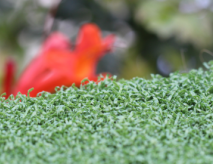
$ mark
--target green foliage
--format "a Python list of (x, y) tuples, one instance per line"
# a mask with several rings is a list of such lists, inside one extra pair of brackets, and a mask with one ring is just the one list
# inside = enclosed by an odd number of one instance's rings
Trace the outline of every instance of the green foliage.
[(136, 17), (137, 21), (144, 25), (148, 30), (156, 34), (160, 37), (165, 39), (169, 38), (174, 37), (184, 43), (193, 43), (194, 45), (202, 48), (203, 47), (212, 45), (212, 39), (213, 35), (212, 30), (212, 14), (211, 9), (209, 4), (209, 8), (203, 9), (200, 4), (196, 4), (196, 2), (184, 0), (172, 0), (174, 1), (167, 0), (163, 1), (153, 0), (146, 0), (141, 2), (136, 12)]
[(88, 85), (77, 88), (73, 86), (69, 88), (56, 88), (57, 92), (54, 95), (46, 92), (41, 93), (38, 97), (32, 98), (20, 94), (14, 99), (12, 95), (8, 101), (1, 97), (0, 110), (0, 163), (90, 163), (137, 163), (141, 162), (146, 163), (213, 163), (212, 153), (213, 147), (213, 108), (212, 110), (213, 100), (212, 88), (213, 84), (213, 63), (204, 65), (210, 69), (206, 71), (202, 69), (194, 70), (184, 74), (175, 73), (171, 74), (169, 78), (164, 78), (158, 75), (152, 75), (152, 80), (147, 80), (140, 78), (135, 78), (131, 80), (121, 80), (119, 81), (107, 79), (97, 85), (90, 81)]

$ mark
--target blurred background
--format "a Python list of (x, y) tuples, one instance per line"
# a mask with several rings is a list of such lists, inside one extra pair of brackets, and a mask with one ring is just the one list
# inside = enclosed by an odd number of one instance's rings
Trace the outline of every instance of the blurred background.
[[(186, 72), (193, 68), (197, 68), (203, 65), (199, 56), (201, 51), (213, 51), (213, 0), (15, 0), (0, 0), (0, 83), (3, 77), (5, 63), (8, 56), (12, 56), (17, 61), (17, 78), (20, 73), (39, 51), (42, 43), (46, 36), (52, 31), (58, 30), (65, 34), (74, 42), (80, 26), (87, 22), (95, 22), (102, 30), (104, 35), (111, 33), (115, 33), (117, 37), (113, 52), (105, 56), (100, 62), (97, 69), (97, 73), (102, 72), (109, 72), (116, 75), (120, 78), (130, 79), (136, 76), (145, 78), (149, 78), (151, 73), (157, 73), (166, 76), (175, 71)], [(213, 59), (209, 54), (204, 52), (202, 60), (207, 61)]]

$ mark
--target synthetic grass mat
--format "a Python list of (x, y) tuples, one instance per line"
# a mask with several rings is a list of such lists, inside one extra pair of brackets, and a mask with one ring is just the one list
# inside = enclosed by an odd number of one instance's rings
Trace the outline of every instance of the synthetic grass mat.
[(185, 163), (189, 164), (202, 163), (213, 163), (213, 64), (204, 64), (209, 70), (205, 71), (203, 69), (193, 70), (186, 74), (175, 73), (171, 74), (169, 78), (164, 78), (158, 75), (153, 75), (152, 80), (146, 80), (142, 78), (135, 78), (131, 80), (119, 80), (119, 81), (107, 79), (97, 85), (92, 82), (85, 86), (78, 88), (74, 86), (67, 88), (58, 88), (56, 94), (51, 94), (44, 92), (38, 97), (32, 98), (22, 95), (18, 95), (15, 100), (11, 95), (10, 100), (4, 100), (3, 96), (0, 99), (0, 163), (16, 164), (33, 163), (71, 163), (90, 164), (99, 163), (154, 163), (158, 164), (163, 163)]

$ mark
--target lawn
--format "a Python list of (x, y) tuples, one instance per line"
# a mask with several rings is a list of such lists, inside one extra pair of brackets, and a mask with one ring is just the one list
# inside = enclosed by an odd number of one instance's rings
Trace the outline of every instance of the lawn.
[(85, 164), (114, 163), (154, 163), (158, 164), (163, 163), (185, 163), (189, 164), (202, 163), (213, 163), (213, 63), (205, 64), (205, 69), (192, 70), (187, 74), (173, 73), (167, 79), (158, 75), (152, 75), (152, 79), (148, 80), (136, 77), (131, 80), (114, 80), (107, 79), (97, 85), (92, 82), (79, 88), (74, 86), (67, 88), (56, 88), (57, 92), (54, 94), (43, 92), (38, 97), (34, 98), (22, 95), (18, 95), (15, 100), (11, 95), (10, 100), (4, 100), (3, 96), (0, 99), (0, 163), (16, 164), (35, 163), (58, 163), (73, 163)]

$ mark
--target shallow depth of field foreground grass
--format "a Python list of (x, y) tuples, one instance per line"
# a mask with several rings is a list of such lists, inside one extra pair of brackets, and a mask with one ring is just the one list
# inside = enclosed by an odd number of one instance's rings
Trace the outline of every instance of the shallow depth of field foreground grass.
[(21, 95), (16, 100), (5, 100), (1, 97), (0, 110), (0, 163), (6, 163), (10, 164), (15, 163), (77, 163), (81, 164), (92, 163), (136, 163), (140, 162), (145, 163), (188, 163), (213, 163), (213, 65), (209, 64), (209, 70), (205, 71), (201, 69), (192, 71), (186, 74), (173, 73), (169, 78), (163, 78), (159, 76), (154, 76), (152, 80), (147, 80), (140, 78), (135, 78), (129, 81), (125, 80), (116, 81), (106, 80), (98, 84), (90, 83), (86, 86), (80, 88), (72, 87), (65, 90), (62, 88), (55, 94), (44, 93), (39, 97), (35, 98), (31, 98)]

